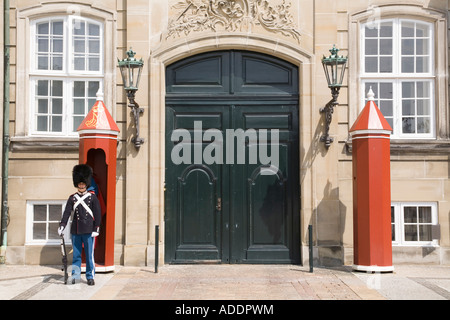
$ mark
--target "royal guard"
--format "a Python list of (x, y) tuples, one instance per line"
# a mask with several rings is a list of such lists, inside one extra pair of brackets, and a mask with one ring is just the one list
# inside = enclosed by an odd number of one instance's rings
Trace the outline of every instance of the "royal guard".
[(95, 268), (94, 255), (94, 239), (99, 235), (99, 231), (101, 220), (101, 211), (99, 201), (95, 193), (87, 191), (91, 184), (93, 172), (91, 167), (81, 163), (73, 168), (73, 183), (77, 191), (68, 198), (58, 232), (61, 235), (67, 224), (69, 218), (73, 212), (71, 231), (70, 229), (73, 249), (72, 276), (72, 284), (81, 278), (82, 249), (84, 245), (86, 260), (86, 277), (88, 285), (94, 285)]

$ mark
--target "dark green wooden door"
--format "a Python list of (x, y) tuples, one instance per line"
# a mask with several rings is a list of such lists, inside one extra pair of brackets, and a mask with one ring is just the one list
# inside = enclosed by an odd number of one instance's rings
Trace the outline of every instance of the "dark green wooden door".
[(298, 104), (298, 69), (293, 65), (265, 55), (241, 51), (221, 51), (203, 54), (180, 61), (167, 68), (166, 125), (165, 260), (169, 263), (179, 263), (212, 261), (227, 263), (295, 263), (300, 261), (299, 211)]

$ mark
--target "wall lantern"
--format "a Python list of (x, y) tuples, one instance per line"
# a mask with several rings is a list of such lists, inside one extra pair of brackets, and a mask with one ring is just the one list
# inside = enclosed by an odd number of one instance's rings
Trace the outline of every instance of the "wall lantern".
[(131, 140), (135, 145), (136, 148), (140, 148), (141, 145), (145, 140), (139, 137), (139, 119), (140, 115), (144, 112), (143, 108), (140, 108), (138, 104), (135, 100), (135, 95), (138, 88), (142, 70), (144, 63), (142, 59), (138, 60), (135, 57), (136, 52), (134, 52), (130, 47), (130, 50), (126, 52), (128, 57), (122, 60), (118, 60), (118, 66), (120, 70), (122, 77), (124, 86), (124, 90), (126, 91), (129, 102), (128, 106), (131, 108), (133, 115), (136, 128), (136, 136)]
[(346, 66), (348, 61), (348, 57), (338, 56), (338, 50), (333, 44), (333, 48), (329, 50), (331, 54), (329, 57), (322, 57), (322, 64), (324, 69), (328, 84), (328, 86), (331, 90), (332, 98), (326, 105), (326, 106), (320, 109), (320, 113), (325, 113), (325, 134), (321, 136), (320, 141), (325, 143), (325, 147), (328, 149), (331, 144), (334, 140), (333, 138), (329, 136), (329, 130), (332, 119), (334, 108), (338, 104), (337, 100), (339, 93), (341, 87), (343, 82)]

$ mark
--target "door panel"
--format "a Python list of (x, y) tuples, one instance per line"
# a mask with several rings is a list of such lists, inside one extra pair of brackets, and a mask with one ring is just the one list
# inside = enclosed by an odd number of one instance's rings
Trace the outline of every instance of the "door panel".
[[(299, 259), (299, 243), (294, 225), (298, 226), (298, 221), (295, 217), (298, 209), (297, 203), (298, 199), (298, 133), (292, 128), (298, 128), (298, 109), (296, 104), (270, 104), (257, 107), (241, 105), (235, 108), (234, 122), (237, 127), (241, 126), (247, 129), (256, 127), (260, 133), (257, 145), (249, 142), (246, 146), (246, 154), (247, 160), (244, 165), (236, 166), (232, 172), (232, 187), (234, 194), (231, 210), (233, 214), (235, 231), (232, 239), (234, 248), (232, 261), (247, 263), (290, 263)], [(250, 155), (258, 153), (258, 162), (252, 164)], [(266, 135), (261, 134), (261, 129), (268, 130)], [(277, 158), (272, 154), (275, 149), (278, 153)], [(274, 130), (278, 130), (278, 137), (274, 136)]]
[(203, 93), (214, 93), (218, 94), (223, 93), (228, 93), (230, 90), (230, 69), (229, 65), (230, 61), (230, 52), (213, 52), (177, 62), (172, 65), (167, 69), (166, 76), (166, 83), (167, 81), (166, 91), (168, 95), (174, 93), (188, 95)]
[(241, 94), (276, 95), (284, 96), (298, 94), (298, 73), (297, 68), (293, 67), (290, 63), (283, 61), (273, 57), (256, 53), (243, 51), (234, 53), (234, 70), (235, 74), (234, 89), (234, 93)]
[[(203, 139), (206, 130), (213, 128), (220, 130), (227, 125), (228, 112), (226, 108), (218, 106), (187, 107), (176, 105), (171, 105), (166, 107), (166, 125), (171, 129), (167, 131), (166, 140), (166, 229), (172, 231), (165, 238), (171, 245), (167, 247), (167, 254), (172, 256), (171, 262), (186, 262), (210, 260), (221, 261), (222, 257), (222, 235), (221, 231), (222, 221), (222, 209), (217, 206), (219, 201), (222, 197), (224, 167), (219, 163), (204, 164), (201, 159), (207, 147), (211, 144), (211, 139)], [(185, 135), (173, 134), (176, 129), (181, 129)], [(195, 121), (201, 122), (203, 128), (196, 127)], [(182, 164), (176, 157), (186, 160)], [(186, 152), (190, 156), (185, 158)]]

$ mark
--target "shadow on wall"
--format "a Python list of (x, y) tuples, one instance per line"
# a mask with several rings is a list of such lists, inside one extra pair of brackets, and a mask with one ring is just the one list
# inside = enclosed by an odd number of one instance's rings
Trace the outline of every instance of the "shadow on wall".
[(323, 266), (339, 266), (344, 264), (345, 260), (343, 242), (343, 236), (345, 229), (345, 225), (347, 208), (339, 199), (339, 188), (333, 188), (329, 180), (324, 188), (323, 197), (313, 212), (312, 218), (310, 222), (313, 226), (313, 240), (315, 251), (314, 263)]
[[(329, 180), (324, 189), (322, 199), (313, 210), (309, 224), (313, 225), (314, 264), (322, 266), (339, 266), (345, 263), (343, 243), (343, 236), (345, 229), (345, 225), (347, 208), (339, 199), (339, 188), (333, 188)], [(320, 137), (324, 134), (325, 130), (324, 118), (322, 116), (316, 128), (308, 151), (302, 148), (300, 156), (301, 158), (301, 170), (300, 177), (302, 186), (307, 173), (311, 168), (317, 156), (325, 157), (328, 150), (324, 147), (324, 143), (320, 141)], [(308, 234), (306, 233), (303, 242), (308, 244)]]

